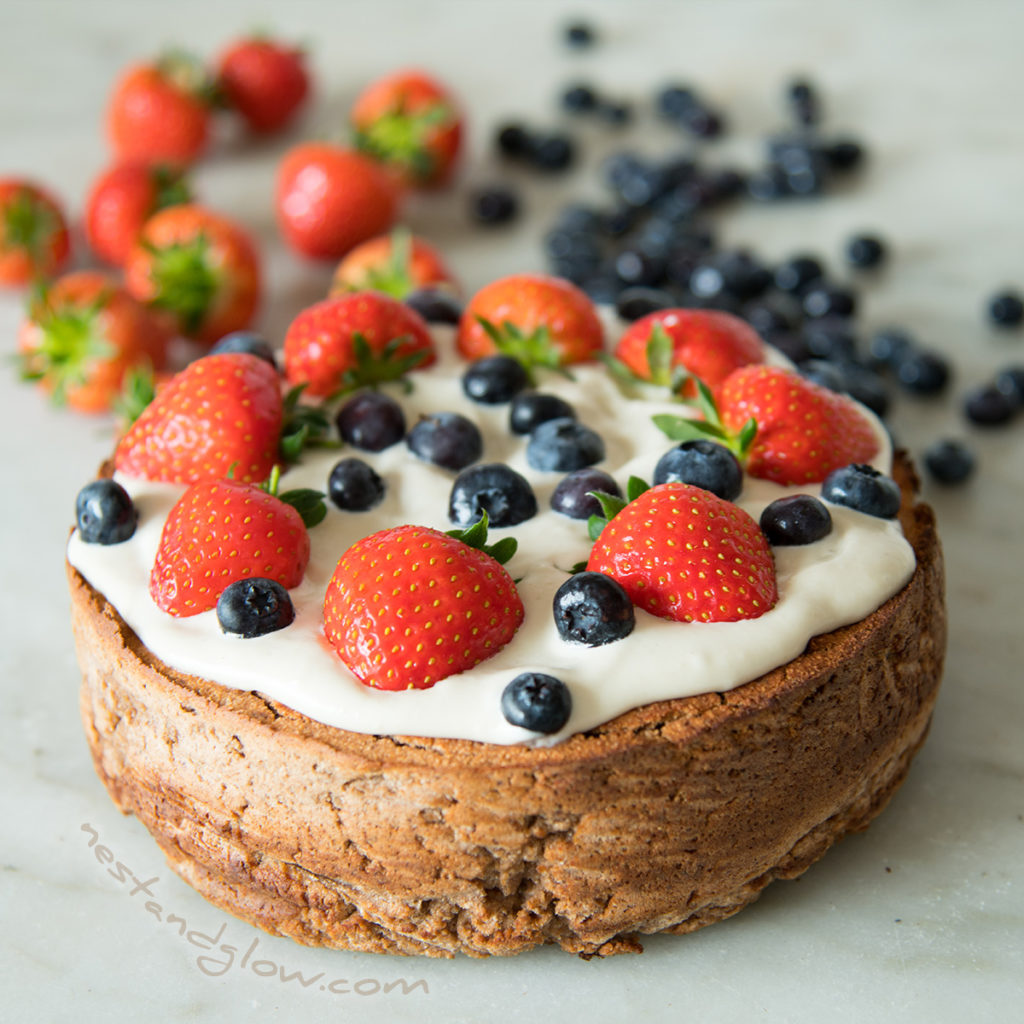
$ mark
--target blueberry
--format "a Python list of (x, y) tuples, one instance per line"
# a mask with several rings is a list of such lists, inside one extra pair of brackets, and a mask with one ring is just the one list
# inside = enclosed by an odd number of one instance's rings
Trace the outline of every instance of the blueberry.
[(490, 527), (512, 526), (532, 518), (538, 511), (536, 498), (527, 479), (503, 463), (485, 463), (463, 470), (454, 482), (449, 501), (449, 518), (457, 526), (468, 527), (480, 520), (482, 512), (487, 511)]
[(976, 459), (973, 451), (965, 442), (955, 439), (941, 439), (929, 446), (924, 454), (924, 465), (932, 477), (937, 481), (944, 484), (956, 484), (963, 483), (973, 474), (976, 464)]
[(427, 286), (410, 291), (402, 301), (421, 316), (427, 323), (457, 325), (460, 321), (463, 311), (463, 306), (460, 300), (447, 289)]
[(623, 587), (617, 581), (602, 573), (586, 571), (573, 575), (558, 588), (553, 599), (553, 613), (556, 627), (563, 640), (592, 647), (600, 646), (626, 637), (634, 630), (635, 616), (632, 602)]
[(850, 361), (856, 357), (856, 338), (850, 321), (847, 317), (832, 315), (808, 320), (802, 328), (802, 334), (808, 349), (814, 356), (824, 359), (836, 361)]
[(658, 111), (663, 117), (674, 121), (679, 119), (689, 110), (699, 105), (699, 101), (696, 92), (690, 87), (676, 83), (670, 83), (662, 88), (655, 97), (655, 104)]
[(616, 275), (625, 286), (656, 286), (664, 280), (664, 261), (646, 253), (638, 247), (627, 247), (619, 250), (614, 259), (614, 267)]
[(1017, 408), (1024, 407), (1024, 365), (1012, 365), (1004, 368), (997, 373), (994, 382), (996, 388), (1008, 396)]
[(511, 356), (503, 354), (498, 354), (476, 360), (465, 371), (462, 378), (462, 388), (467, 397), (476, 402), (487, 404), (502, 404), (511, 401), (513, 397), (527, 387), (529, 380), (527, 372), (523, 364)]
[(592, 111), (597, 107), (599, 98), (595, 89), (587, 83), (576, 83), (566, 88), (561, 95), (561, 104), (564, 109), (573, 113), (580, 113)]
[(602, 99), (595, 109), (596, 116), (602, 121), (611, 126), (620, 127), (630, 123), (633, 119), (634, 113), (633, 106), (627, 101)]
[(530, 391), (517, 394), (512, 400), (509, 416), (509, 427), (514, 434), (521, 435), (532, 434), (541, 423), (558, 418), (575, 418), (575, 410), (561, 397), (547, 393)]
[(801, 363), (798, 368), (801, 375), (816, 384), (835, 392), (845, 392), (845, 377), (843, 371), (839, 365), (824, 359), (815, 358), (807, 360)]
[(364, 511), (374, 507), (380, 503), (385, 493), (385, 485), (383, 480), (369, 464), (357, 458), (351, 457), (339, 461), (333, 468), (329, 476), (327, 488), (330, 499), (338, 508), (348, 511)]
[(824, 147), (823, 154), (830, 169), (839, 172), (852, 171), (862, 164), (865, 154), (864, 146), (855, 139), (840, 139)]
[(654, 483), (682, 482), (707, 490), (728, 501), (734, 501), (742, 491), (743, 473), (738, 461), (731, 451), (714, 441), (700, 439), (683, 442), (668, 451), (659, 460), (654, 471)]
[(881, 518), (895, 518), (900, 506), (901, 494), (898, 484), (890, 477), (885, 476), (868, 464), (851, 464), (832, 471), (825, 479), (822, 485), (821, 496), (824, 500)]
[(846, 246), (846, 258), (851, 266), (862, 269), (878, 267), (885, 259), (887, 252), (885, 245), (880, 239), (872, 235), (857, 235), (850, 239)]
[(110, 479), (102, 479), (91, 482), (81, 489), (76, 498), (76, 520), (80, 538), (87, 543), (109, 545), (121, 543), (133, 536), (137, 526), (138, 514), (130, 496), (121, 485)]
[(223, 336), (210, 350), (209, 354), (240, 353), (245, 353), (253, 355), (264, 360), (276, 369), (277, 365), (273, 348), (267, 339), (258, 333), (246, 330), (239, 330)]
[(243, 638), (253, 638), (282, 629), (294, 621), (294, 608), (289, 594), (281, 584), (271, 579), (255, 577), (235, 581), (223, 591), (216, 605), (216, 616), (223, 632), (235, 634)]
[(760, 518), (760, 527), (771, 545), (778, 546), (804, 545), (815, 542), (828, 535), (832, 529), (832, 518), (826, 506), (815, 497), (805, 494), (798, 494), (777, 499), (765, 507)]
[(652, 312), (677, 305), (675, 297), (670, 293), (664, 290), (641, 286), (637, 286), (623, 289), (619, 294), (616, 303), (616, 311), (620, 318), (630, 323)]
[(851, 289), (825, 283), (814, 283), (803, 293), (802, 303), (805, 314), (809, 317), (817, 318), (829, 316), (850, 317), (856, 312), (856, 296)]
[(851, 363), (842, 365), (843, 389), (848, 395), (865, 406), (878, 416), (883, 418), (887, 415), (890, 405), (890, 396), (885, 384), (879, 375), (867, 367)]
[(519, 199), (517, 193), (508, 187), (500, 186), (493, 186), (477, 190), (470, 195), (470, 216), (477, 223), (489, 226), (512, 222), (519, 214)]
[(566, 472), (586, 467), (602, 460), (605, 455), (604, 442), (596, 432), (569, 417), (561, 417), (541, 423), (531, 435), (526, 450), (527, 463), (535, 470)]
[(992, 323), (1000, 327), (1015, 327), (1024, 322), (1024, 300), (1018, 293), (1011, 291), (1004, 291), (992, 297), (989, 301), (987, 310), (989, 318)]
[(412, 452), (426, 461), (446, 469), (458, 471), (478, 460), (483, 453), (483, 442), (479, 427), (463, 415), (452, 412), (442, 412), (424, 416), (409, 432), (406, 438), (407, 445)]
[(792, 195), (790, 187), (790, 176), (780, 167), (773, 165), (752, 172), (747, 178), (746, 187), (748, 195), (757, 202), (773, 202)]
[(800, 78), (792, 81), (788, 84), (786, 91), (786, 98), (789, 106), (797, 122), (802, 125), (809, 126), (817, 123), (821, 118), (820, 98), (816, 89), (808, 80)]
[(572, 707), (572, 699), (568, 687), (560, 680), (552, 676), (535, 672), (527, 672), (516, 676), (504, 689), (501, 699), (502, 715), (513, 725), (536, 732), (549, 734), (559, 731), (568, 721)]
[(532, 165), (540, 170), (556, 172), (565, 170), (573, 164), (576, 154), (575, 144), (569, 136), (563, 133), (553, 132), (538, 135), (533, 138), (526, 157)]
[(780, 331), (772, 333), (771, 337), (764, 339), (794, 363), (801, 364), (812, 357), (802, 333), (795, 331)]
[(600, 515), (602, 511), (600, 503), (589, 492), (600, 491), (621, 497), (621, 491), (615, 480), (606, 472), (590, 467), (571, 471), (559, 482), (551, 496), (551, 506), (553, 510), (574, 519), (587, 519), (592, 515)]
[(529, 150), (532, 136), (528, 128), (519, 122), (511, 122), (500, 125), (495, 136), (495, 143), (500, 153), (507, 157), (518, 158), (524, 157)]
[(969, 421), (980, 426), (998, 426), (1008, 423), (1017, 413), (1017, 405), (1012, 397), (1001, 390), (994, 384), (986, 384), (972, 390), (965, 396), (963, 404), (964, 414)]
[(574, 21), (565, 26), (563, 33), (563, 38), (566, 44), (574, 48), (587, 48), (594, 44), (598, 36), (592, 25), (584, 21)]
[(878, 330), (869, 341), (869, 354), (872, 361), (879, 365), (893, 369), (917, 347), (910, 334), (896, 326)]
[(341, 407), (336, 416), (336, 423), (341, 439), (361, 450), (379, 452), (401, 441), (406, 431), (406, 420), (402, 408), (394, 398), (384, 392), (372, 391), (362, 391), (348, 399)]
[(951, 373), (948, 361), (939, 353), (926, 350), (912, 350), (897, 362), (896, 369), (896, 376), (901, 387), (909, 392), (924, 396), (936, 395), (944, 390), (949, 381)]
[(790, 258), (779, 265), (775, 270), (774, 279), (775, 286), (781, 291), (794, 294), (802, 294), (808, 286), (822, 278), (825, 272), (821, 262), (815, 257), (808, 255), (798, 255)]

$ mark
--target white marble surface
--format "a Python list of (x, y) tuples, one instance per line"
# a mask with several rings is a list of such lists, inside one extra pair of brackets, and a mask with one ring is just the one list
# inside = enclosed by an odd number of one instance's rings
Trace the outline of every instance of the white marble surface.
[[(9, 1021), (259, 1021), (276, 1019), (446, 1022), (585, 1019), (804, 1022), (1024, 1020), (1024, 721), (1020, 511), (1024, 498), (1024, 418), (1005, 431), (984, 433), (964, 427), (954, 397), (1009, 361), (1024, 361), (1024, 332), (1000, 335), (984, 325), (980, 304), (1001, 283), (1024, 288), (1023, 6), (1016, 3), (649, 3), (321, 2), (0, 2), (0, 172), (37, 175), (80, 211), (88, 180), (107, 160), (99, 116), (116, 69), (173, 41), (210, 53), (235, 33), (261, 23), (308, 42), (321, 90), (300, 134), (330, 131), (362, 82), (401, 65), (417, 62), (438, 72), (468, 99), (473, 157), (461, 185), (493, 177), (487, 130), (502, 115), (557, 122), (554, 96), (569, 78), (588, 76), (611, 92), (642, 99), (669, 76), (691, 77), (730, 111), (736, 131), (717, 151), (752, 159), (755, 134), (779, 119), (779, 84), (793, 71), (806, 71), (824, 87), (831, 127), (865, 135), (872, 161), (856, 185), (819, 203), (745, 210), (724, 220), (722, 234), (773, 259), (808, 247), (834, 260), (849, 231), (874, 227), (894, 244), (893, 260), (866, 294), (864, 324), (903, 323), (952, 357), (958, 370), (952, 399), (936, 404), (900, 399), (891, 419), (898, 436), (916, 451), (940, 431), (972, 435), (983, 462), (976, 481), (964, 491), (926, 490), (938, 512), (948, 558), (951, 635), (947, 674), (929, 742), (887, 812), (864, 834), (845, 841), (796, 883), (779, 883), (737, 918), (683, 939), (651, 939), (643, 956), (586, 962), (549, 950), (502, 962), (434, 962), (315, 951), (270, 938), (213, 909), (173, 877), (142, 827), (117, 813), (93, 774), (80, 728), (61, 554), (75, 492), (111, 444), (110, 425), (53, 412), (5, 366), (0, 382), (2, 464), (6, 475), (2, 545), (0, 787), (0, 1016)], [(274, 163), (285, 141), (248, 146), (226, 137), (195, 175), (205, 200), (249, 222), (264, 241), (270, 287), (260, 326), (278, 335), (295, 311), (322, 294), (328, 271), (302, 265), (276, 244), (269, 202)], [(527, 192), (531, 216), (507, 232), (479, 232), (463, 224), (461, 191), (409, 207), (409, 222), (444, 246), (470, 290), (498, 274), (537, 267), (543, 211), (572, 192), (595, 193), (594, 173), (582, 172)], [(556, 33), (563, 16), (583, 10), (602, 29), (602, 43), (587, 55), (566, 53)], [(12, 353), (20, 301), (0, 295), (2, 351)], [(201, 960), (204, 934), (239, 948), (234, 962)], [(95, 855), (103, 844), (137, 881), (119, 881)], [(640, 144), (657, 150), (666, 138), (646, 121)], [(188, 920), (185, 937), (165, 921), (169, 913)], [(601, 132), (587, 132), (589, 153), (600, 147)]]

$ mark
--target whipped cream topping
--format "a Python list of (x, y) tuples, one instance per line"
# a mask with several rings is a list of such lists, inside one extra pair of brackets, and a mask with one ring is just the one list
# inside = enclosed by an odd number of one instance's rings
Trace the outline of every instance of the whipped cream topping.
[[(800, 655), (810, 638), (864, 618), (900, 589), (914, 572), (915, 557), (898, 524), (830, 504), (834, 530), (813, 545), (774, 548), (779, 594), (777, 606), (759, 618), (730, 623), (682, 623), (656, 618), (637, 608), (634, 633), (621, 641), (593, 648), (562, 641), (552, 620), (552, 598), (573, 565), (589, 557), (587, 523), (552, 512), (549, 497), (564, 474), (533, 471), (525, 461), (526, 440), (508, 430), (508, 406), (475, 405), (463, 395), (460, 378), (466, 364), (455, 355), (452, 329), (435, 328), (440, 361), (430, 370), (413, 374), (411, 395), (394, 390), (411, 426), (422, 413), (459, 410), (479, 424), (484, 440), (483, 461), (504, 461), (528, 478), (538, 497), (539, 515), (517, 526), (492, 530), (491, 540), (515, 535), (520, 547), (506, 567), (517, 583), (526, 612), (523, 624), (507, 647), (470, 671), (447, 677), (428, 690), (379, 691), (359, 683), (328, 645), (322, 630), (322, 598), (339, 557), (356, 541), (379, 529), (412, 523), (448, 530), (447, 503), (455, 474), (420, 461), (402, 442), (380, 453), (313, 449), (283, 475), (281, 490), (309, 487), (325, 491), (330, 470), (340, 458), (354, 454), (371, 464), (387, 483), (385, 501), (367, 512), (342, 512), (328, 502), (328, 517), (310, 531), (312, 554), (304, 582), (291, 592), (297, 617), (288, 628), (250, 640), (223, 634), (213, 611), (177, 619), (162, 612), (149, 597), (148, 582), (165, 517), (186, 488), (116, 476), (138, 505), (139, 529), (129, 541), (113, 546), (89, 545), (73, 533), (68, 546), (68, 560), (115, 608), (153, 654), (176, 670), (261, 694), (325, 724), (356, 732), (546, 745), (601, 724), (630, 709), (659, 700), (731, 690)], [(673, 445), (651, 422), (654, 414), (686, 412), (653, 389), (636, 398), (624, 396), (601, 365), (573, 367), (573, 380), (546, 373), (539, 386), (570, 401), (582, 422), (602, 434), (607, 456), (598, 466), (611, 473), (623, 488), (631, 474), (650, 481), (658, 458)], [(543, 671), (564, 680), (573, 695), (573, 713), (561, 733), (543, 737), (507, 723), (499, 707), (505, 685), (522, 671)], [(788, 493), (819, 493), (818, 486), (786, 487), (746, 477), (737, 503), (756, 520), (769, 502)], [(882, 424), (864, 408), (880, 442), (875, 467), (891, 473), (892, 448)]]

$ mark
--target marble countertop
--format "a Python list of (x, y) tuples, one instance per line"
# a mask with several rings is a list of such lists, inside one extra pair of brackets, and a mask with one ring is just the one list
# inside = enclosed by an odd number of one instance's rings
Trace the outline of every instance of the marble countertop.
[[(1021, 1020), (1024, 991), (1024, 632), (1021, 608), (1024, 416), (1007, 429), (986, 431), (964, 424), (959, 396), (1010, 362), (1024, 363), (1024, 331), (998, 332), (984, 322), (983, 302), (1000, 285), (1024, 289), (1024, 63), (1024, 7), (1016, 3), (604, 2), (395, 2), (64, 2), (0, 0), (0, 174), (21, 173), (47, 182), (80, 215), (88, 182), (107, 162), (100, 113), (117, 69), (174, 42), (211, 55), (233, 35), (261, 24), (307, 44), (320, 88), (307, 118), (289, 137), (256, 144), (225, 134), (194, 176), (204, 200), (253, 226), (263, 245), (269, 287), (259, 326), (276, 339), (297, 310), (323, 295), (331, 268), (305, 265), (281, 249), (269, 201), (276, 158), (295, 138), (340, 131), (347, 105), (363, 83), (409, 63), (429, 67), (467, 98), (471, 158), (455, 190), (408, 206), (407, 222), (442, 246), (469, 291), (502, 274), (540, 267), (544, 218), (570, 196), (597, 196), (595, 154), (616, 144), (667, 151), (667, 133), (649, 114), (650, 96), (668, 78), (692, 79), (730, 113), (730, 137), (707, 148), (708, 159), (757, 160), (757, 137), (781, 122), (781, 84), (796, 71), (813, 76), (824, 92), (829, 130), (863, 136), (872, 156), (853, 184), (819, 201), (741, 208), (721, 221), (722, 238), (775, 261), (798, 250), (819, 252), (837, 267), (843, 241), (855, 230), (876, 230), (892, 244), (891, 261), (863, 290), (865, 328), (900, 323), (952, 358), (957, 373), (949, 396), (935, 403), (898, 397), (890, 420), (898, 440), (917, 453), (939, 434), (969, 437), (981, 460), (977, 478), (965, 489), (924, 488), (937, 511), (947, 556), (951, 626), (947, 673), (928, 742), (891, 806), (866, 833), (847, 839), (797, 882), (776, 884), (741, 915), (688, 937), (650, 939), (643, 956), (586, 962), (548, 949), (510, 960), (441, 962), (326, 952), (271, 938), (214, 909), (173, 876), (142, 826), (116, 812), (92, 770), (81, 728), (61, 554), (77, 491), (111, 446), (112, 424), (54, 411), (6, 365), (0, 377), (2, 463), (8, 483), (0, 533), (4, 584), (0, 591), (0, 761), (5, 779), (0, 794), (0, 998), (8, 1021), (259, 1021), (275, 1019), (447, 1022), (563, 1019), (569, 1006), (583, 1019), (802, 1022)], [(490, 133), (499, 118), (519, 116), (541, 125), (561, 122), (555, 97), (578, 77), (648, 109), (620, 139), (589, 125), (578, 129), (586, 160), (568, 176), (546, 179), (501, 169), (490, 153)], [(467, 223), (464, 197), (469, 186), (507, 178), (523, 188), (527, 215), (516, 225), (488, 232)], [(602, 32), (592, 51), (571, 54), (560, 42), (560, 25), (582, 11)], [(22, 299), (0, 294), (0, 339), (12, 354)], [(184, 933), (146, 909), (147, 900), (188, 922)], [(230, 961), (203, 952), (214, 938), (239, 950)], [(127, 869), (117, 873), (95, 856), (102, 845)]]

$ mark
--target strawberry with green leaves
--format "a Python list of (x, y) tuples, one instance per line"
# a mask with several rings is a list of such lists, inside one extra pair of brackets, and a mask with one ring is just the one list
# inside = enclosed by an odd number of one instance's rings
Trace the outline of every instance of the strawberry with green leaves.
[[(698, 309), (672, 308), (653, 312), (633, 322), (619, 339), (613, 357), (639, 379), (674, 388), (680, 380), (678, 372), (700, 379), (714, 389), (733, 371), (741, 366), (764, 361), (764, 347), (757, 333), (743, 320), (726, 312)], [(696, 392), (692, 379), (683, 382), (683, 394), (692, 397)]]
[(443, 286), (457, 292), (454, 278), (438, 250), (424, 239), (412, 235), (405, 229), (396, 229), (389, 234), (377, 236), (358, 245), (341, 260), (334, 273), (329, 293), (331, 297), (353, 291), (376, 290), (403, 300), (409, 293), (420, 288)]
[(190, 486), (172, 508), (164, 525), (150, 576), (149, 589), (152, 599), (166, 614), (184, 618), (215, 608), (222, 592), (234, 581), (250, 578), (272, 579), (288, 590), (302, 582), (309, 559), (311, 545), (306, 525), (315, 525), (326, 511), (321, 500), (323, 495), (303, 489), (276, 495), (278, 477), (275, 472), (266, 486), (243, 483), (227, 479), (205, 479)]
[(310, 84), (303, 51), (265, 36), (249, 36), (232, 42), (217, 59), (217, 88), (223, 103), (239, 114), (249, 129), (256, 134), (269, 134), (283, 130), (300, 112), (308, 96)]
[(38, 279), (48, 278), (60, 271), (67, 262), (70, 249), (69, 233), (63, 209), (56, 198), (34, 182), (19, 178), (0, 178), (0, 286), (20, 287)]
[(127, 288), (142, 301), (168, 313), (180, 334), (204, 344), (212, 344), (228, 333), (249, 327), (261, 298), (261, 269), (258, 251), (248, 231), (235, 221), (196, 204), (183, 204), (161, 210), (146, 222), (139, 240), (131, 250), (124, 268)]
[(339, 559), (324, 599), (324, 628), (328, 641), (355, 676), (366, 685), (387, 690), (426, 689), (450, 675), (465, 671), (497, 653), (509, 642), (523, 620), (524, 609), (515, 584), (501, 563), (513, 555), (516, 541), (508, 537), (492, 548), (486, 548), (487, 516), (467, 531), (447, 533), (421, 526), (407, 525), (379, 531), (357, 542)]
[(227, 353), (206, 356), (192, 363), (164, 385), (118, 443), (114, 458), (115, 468), (126, 475), (149, 480), (188, 484), (208, 478), (225, 479), (230, 474), (240, 482), (257, 482), (266, 479), (279, 459), (279, 444), (284, 422), (284, 408), (279, 375), (265, 360), (247, 353)]
[(486, 285), (471, 297), (465, 309), (458, 328), (457, 349), (466, 359), (474, 360), (500, 352), (514, 357), (530, 370), (537, 368), (559, 369), (572, 364), (593, 361), (603, 352), (604, 332), (594, 304), (584, 292), (567, 280), (544, 274), (522, 273), (501, 278)]
[(635, 606), (655, 616), (682, 622), (728, 622), (760, 617), (777, 603), (778, 593), (773, 557), (767, 541), (757, 522), (740, 507), (701, 488), (678, 482), (659, 484), (647, 489), (632, 480), (627, 504), (618, 501), (618, 509), (605, 505), (609, 519), (597, 537), (585, 568), (614, 578), (625, 590)]
[(161, 321), (131, 295), (112, 275), (97, 271), (83, 270), (67, 274), (39, 290), (29, 303), (27, 313), (19, 331), (19, 351), (23, 378), (37, 382), (57, 403), (87, 414), (108, 412), (120, 396), (125, 378), (134, 371), (158, 372), (164, 368), (169, 337)]
[(358, 148), (389, 169), (403, 185), (414, 187), (436, 187), (446, 184), (453, 176), (461, 148), (462, 134), (462, 116), (450, 92), (432, 76), (417, 70), (406, 70), (388, 75), (370, 84), (355, 100), (350, 117)]
[(379, 292), (366, 291), (351, 293), (324, 300), (302, 311), (289, 326), (284, 339), (284, 364), (286, 380), (293, 385), (306, 385), (308, 395), (326, 398), (339, 392), (401, 379), (410, 369), (427, 367), (437, 359), (427, 323), (417, 313), (396, 299)]

